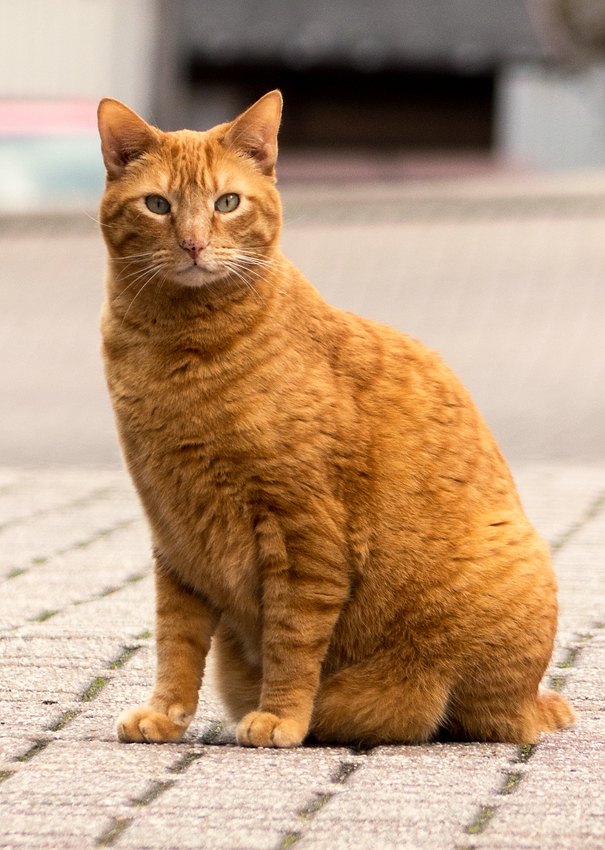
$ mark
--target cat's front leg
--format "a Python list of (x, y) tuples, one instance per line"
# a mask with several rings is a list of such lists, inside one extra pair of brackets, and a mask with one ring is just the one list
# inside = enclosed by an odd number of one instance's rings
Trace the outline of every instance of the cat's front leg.
[(117, 735), (122, 742), (148, 742), (153, 743), (177, 741), (183, 736), (195, 714), (206, 657), (218, 617), (203, 600), (184, 587), (157, 557), (155, 570), (156, 586), (156, 631), (157, 673), (153, 691), (146, 705), (133, 708), (122, 713), (117, 722)]
[(320, 678), (321, 665), (337, 619), (348, 594), (349, 582), (340, 543), (335, 532), (331, 539), (326, 535), (313, 534), (291, 535), (288, 548), (276, 520), (270, 516), (263, 521), (259, 541), (263, 562), (263, 583), (262, 616), (263, 622), (262, 663), (263, 673), (261, 697), (258, 710), (250, 712), (237, 724), (237, 743), (249, 746), (276, 747), (297, 747), (307, 735)]

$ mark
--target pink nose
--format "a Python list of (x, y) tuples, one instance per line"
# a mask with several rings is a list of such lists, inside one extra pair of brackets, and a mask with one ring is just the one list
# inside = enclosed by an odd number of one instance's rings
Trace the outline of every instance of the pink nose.
[(208, 242), (202, 238), (194, 239), (183, 239), (180, 244), (180, 247), (184, 250), (195, 260), (199, 255), (207, 246)]

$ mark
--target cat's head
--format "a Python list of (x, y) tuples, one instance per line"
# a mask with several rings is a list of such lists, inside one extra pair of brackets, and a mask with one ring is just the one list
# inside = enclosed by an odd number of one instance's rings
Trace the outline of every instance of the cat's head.
[(129, 279), (141, 284), (153, 280), (191, 287), (201, 287), (223, 280), (247, 282), (266, 268), (279, 240), (281, 209), (275, 182), (275, 164), (277, 156), (277, 135), (281, 114), (282, 99), (279, 91), (271, 91), (231, 123), (222, 124), (206, 132), (182, 131), (165, 133), (150, 125), (119, 101), (107, 98), (100, 102), (98, 117), (103, 156), (107, 172), (106, 189), (101, 205), (101, 225), (111, 258), (123, 264), (120, 278), (127, 287)]

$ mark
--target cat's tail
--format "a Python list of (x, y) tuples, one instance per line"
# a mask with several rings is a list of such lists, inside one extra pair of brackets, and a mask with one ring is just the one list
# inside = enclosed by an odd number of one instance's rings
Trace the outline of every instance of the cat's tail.
[(563, 696), (556, 692), (543, 689), (540, 689), (537, 702), (540, 731), (547, 732), (570, 726), (575, 722), (575, 713)]

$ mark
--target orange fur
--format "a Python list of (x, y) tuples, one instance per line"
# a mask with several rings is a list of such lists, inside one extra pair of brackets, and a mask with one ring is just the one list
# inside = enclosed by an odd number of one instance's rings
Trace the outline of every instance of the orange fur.
[[(149, 704), (123, 713), (117, 731), (124, 742), (178, 740), (194, 715), (206, 655), (212, 639), (217, 655), (219, 687), (243, 745), (295, 746), (310, 732), (323, 741), (363, 743), (425, 741), (442, 732), (464, 739), (533, 742), (540, 731), (568, 724), (574, 717), (561, 695), (537, 692), (552, 650), (557, 618), (556, 585), (547, 550), (524, 516), (508, 468), (466, 390), (435, 354), (399, 332), (330, 307), (279, 250), (281, 215), (274, 175), (281, 96), (272, 91), (235, 121), (204, 132), (161, 133), (117, 101), (103, 100), (98, 114), (108, 178), (100, 216), (109, 254), (106, 301), (102, 319), (104, 362), (123, 452), (149, 520), (156, 559), (158, 677)], [(214, 203), (227, 195), (237, 208), (219, 212)]]

